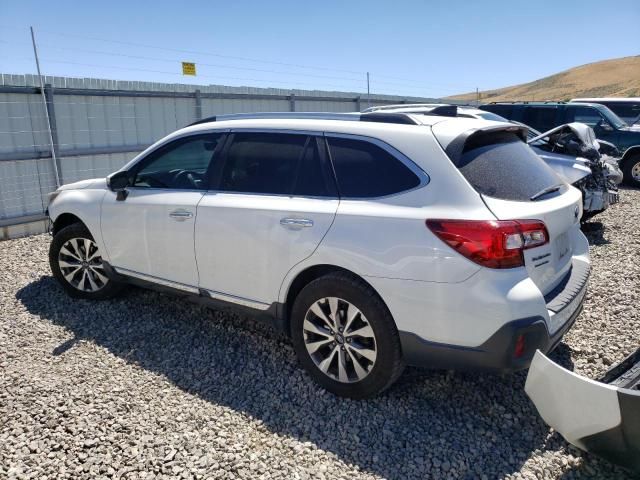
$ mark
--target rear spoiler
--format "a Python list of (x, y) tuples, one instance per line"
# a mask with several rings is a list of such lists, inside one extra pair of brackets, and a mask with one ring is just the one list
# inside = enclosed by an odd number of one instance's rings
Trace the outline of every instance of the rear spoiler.
[(512, 133), (518, 136), (523, 142), (527, 143), (527, 128), (522, 126), (514, 125), (497, 125), (487, 127), (470, 129), (462, 133), (453, 139), (445, 148), (446, 153), (456, 166), (458, 165), (466, 146), (472, 142), (484, 143), (489, 144), (492, 136), (501, 133)]

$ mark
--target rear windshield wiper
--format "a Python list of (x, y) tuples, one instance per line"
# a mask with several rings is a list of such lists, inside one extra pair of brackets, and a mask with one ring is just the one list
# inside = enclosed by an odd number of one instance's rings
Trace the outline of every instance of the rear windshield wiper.
[(543, 196), (544, 195), (558, 191), (564, 185), (562, 184), (559, 184), (548, 187), (547, 187), (530, 197), (530, 200), (533, 201)]

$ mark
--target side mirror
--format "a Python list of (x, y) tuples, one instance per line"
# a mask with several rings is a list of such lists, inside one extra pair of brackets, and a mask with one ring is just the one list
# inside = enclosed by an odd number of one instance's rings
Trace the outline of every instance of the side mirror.
[(601, 130), (609, 132), (613, 131), (613, 129), (611, 125), (605, 120), (601, 120), (598, 124), (598, 126)]
[(126, 199), (127, 193), (126, 188), (130, 186), (130, 176), (129, 172), (125, 171), (119, 171), (107, 177), (107, 185), (110, 190), (117, 193), (117, 200), (122, 200)]

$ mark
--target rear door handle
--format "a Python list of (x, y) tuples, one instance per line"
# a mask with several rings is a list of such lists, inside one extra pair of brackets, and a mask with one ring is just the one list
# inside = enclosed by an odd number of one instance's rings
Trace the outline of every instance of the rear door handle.
[(313, 220), (309, 219), (291, 218), (282, 218), (279, 223), (286, 228), (295, 229), (305, 228), (312, 227), (314, 224)]
[(179, 210), (175, 210), (169, 213), (169, 216), (177, 221), (184, 221), (193, 217), (193, 213), (186, 210), (180, 209)]

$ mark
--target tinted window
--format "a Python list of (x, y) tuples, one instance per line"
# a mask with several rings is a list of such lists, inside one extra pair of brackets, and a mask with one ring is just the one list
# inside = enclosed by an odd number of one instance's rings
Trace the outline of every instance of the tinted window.
[(578, 122), (586, 124), (593, 128), (603, 119), (602, 115), (596, 109), (589, 107), (576, 107), (572, 108), (569, 108), (568, 116), (567, 120), (571, 122)]
[(385, 150), (369, 142), (351, 139), (339, 138), (330, 138), (329, 142), (331, 155), (336, 173), (340, 195), (346, 197), (359, 198), (383, 196), (408, 190), (419, 185), (421, 179), (399, 160)]
[(487, 111), (492, 112), (504, 118), (508, 118), (508, 119), (512, 118), (513, 111), (513, 106), (508, 104), (488, 104), (490, 105), (485, 105), (478, 107)]
[(141, 168), (137, 171), (134, 181), (134, 186), (146, 188), (195, 189), (206, 189), (206, 174), (218, 143), (222, 138), (223, 134), (208, 134), (189, 137), (177, 140), (153, 152), (141, 162)]
[(335, 180), (329, 166), (324, 161), (319, 154), (316, 138), (311, 138), (304, 152), (298, 168), (293, 194), (300, 196), (336, 197), (337, 195)]
[(627, 123), (632, 122), (640, 116), (640, 103), (636, 104), (630, 103), (606, 102), (601, 103), (606, 106), (622, 119), (626, 121)]
[(226, 191), (269, 194), (312, 196), (335, 196), (335, 185), (331, 184), (330, 172), (321, 160), (316, 139), (305, 135), (269, 133), (236, 133), (227, 154), (227, 159), (224, 167), (220, 189)]
[[(530, 201), (531, 197), (545, 189), (562, 183), (549, 166), (528, 146), (513, 133), (498, 133), (484, 136), (468, 141), (459, 160), (454, 162), (466, 179), (479, 193), (496, 198), (507, 200)], [(540, 196), (541, 200), (550, 196)]]
[(550, 106), (532, 106), (531, 105), (524, 107), (525, 111), (523, 117), (522, 122), (542, 132), (544, 132), (556, 126), (555, 122), (557, 109), (558, 108)]

